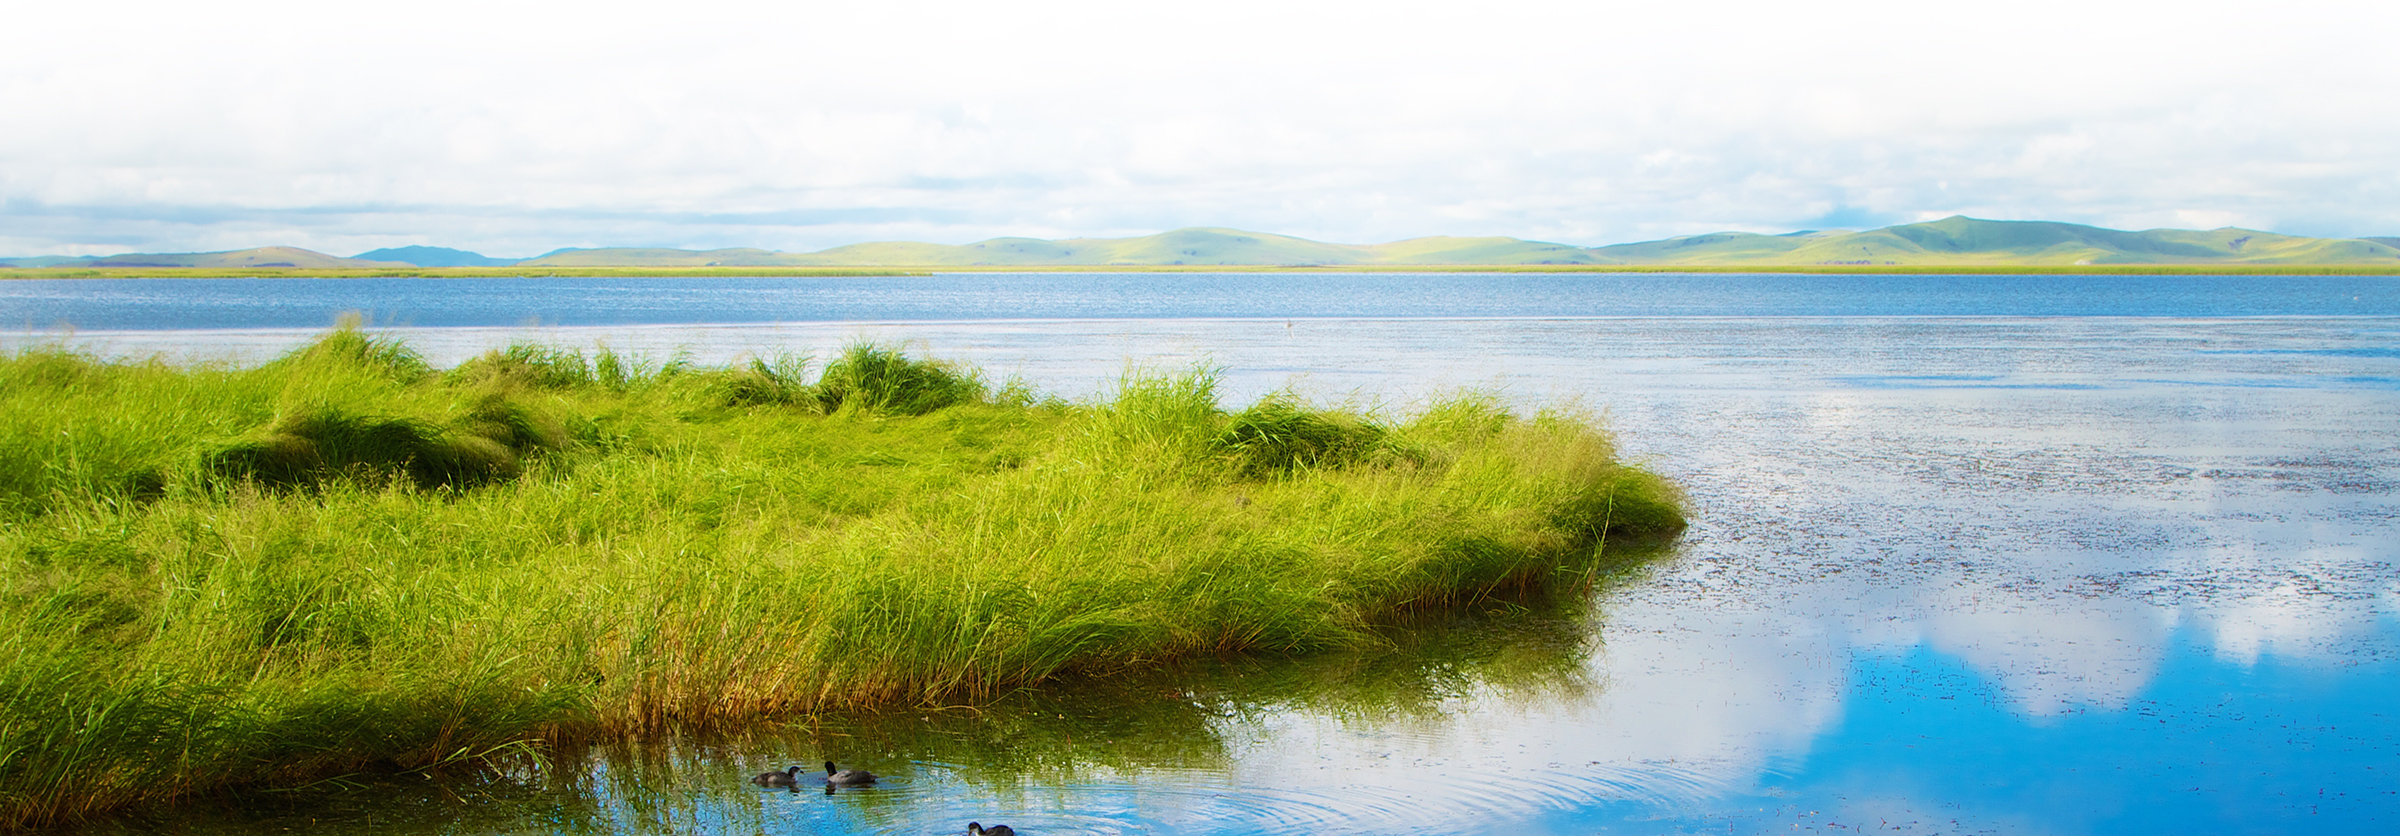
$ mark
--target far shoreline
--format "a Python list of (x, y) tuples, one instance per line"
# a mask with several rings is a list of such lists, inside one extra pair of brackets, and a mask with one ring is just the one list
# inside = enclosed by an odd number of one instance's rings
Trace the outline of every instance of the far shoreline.
[(2191, 276), (2302, 275), (2400, 275), (2400, 264), (2245, 264), (1992, 265), (1993, 264), (1939, 264), (1825, 265), (1756, 264), (1657, 265), (1521, 264), (1491, 265), (1274, 265), (1239, 264), (1179, 265), (904, 265), (836, 267), (797, 266), (702, 266), (334, 268), (0, 268), (0, 280), (234, 278), (375, 278), (724, 277), (903, 277), (950, 273), (1280, 273), (1305, 274), (1478, 273), (1706, 274), (1939, 275), (2187, 275)]

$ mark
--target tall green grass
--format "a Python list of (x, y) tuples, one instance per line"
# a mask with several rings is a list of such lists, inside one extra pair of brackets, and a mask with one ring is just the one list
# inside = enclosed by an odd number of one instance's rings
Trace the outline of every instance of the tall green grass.
[(1129, 376), (1110, 398), (1080, 405), (990, 389), (974, 371), (873, 346), (851, 347), (809, 380), (807, 357), (764, 358), (720, 368), (519, 345), (440, 371), (403, 346), (348, 328), (257, 368), (106, 362), (51, 348), (0, 357), (0, 824), (35, 824), (236, 785), (289, 785), (367, 769), (425, 769), (551, 740), (734, 726), (832, 708), (969, 701), (1067, 673), (1108, 673), (1198, 654), (1375, 647), (1396, 617), (1511, 591), (1573, 589), (1602, 565), (1605, 538), (1682, 527), (1672, 486), (1615, 460), (1607, 435), (1576, 415), (1513, 416), (1488, 397), (1458, 396), (1400, 422), (1313, 408), (1286, 396), (1228, 412), (1207, 372)]

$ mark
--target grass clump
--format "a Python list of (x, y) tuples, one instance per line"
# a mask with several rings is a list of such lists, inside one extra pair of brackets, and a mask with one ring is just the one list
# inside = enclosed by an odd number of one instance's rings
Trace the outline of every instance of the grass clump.
[(1306, 409), (1287, 394), (1267, 398), (1231, 417), (1215, 442), (1228, 453), (1244, 476), (1259, 477), (1311, 467), (1339, 467), (1355, 463), (1377, 452), (1389, 452), (1387, 429), (1357, 417)]
[(626, 374), (620, 361), (612, 353), (604, 353), (597, 367), (580, 352), (525, 344), (513, 344), (505, 348), (492, 350), (452, 370), (447, 376), (455, 382), (473, 382), (544, 389), (574, 389), (602, 383), (621, 387), (626, 381)]
[(561, 444), (561, 430), (545, 424), (522, 406), (492, 394), (448, 427), (419, 419), (357, 415), (322, 403), (279, 415), (261, 432), (205, 453), (203, 468), (208, 473), (274, 487), (316, 487), (331, 479), (377, 480), (404, 477), (421, 489), (470, 487), (517, 476), (525, 455)]
[(706, 373), (708, 391), (715, 402), (727, 407), (782, 405), (812, 405), (819, 399), (815, 390), (803, 383), (807, 359), (802, 357), (783, 356), (772, 363), (755, 358), (740, 366)]
[(395, 340), (370, 336), (363, 331), (359, 318), (354, 315), (345, 318), (341, 325), (321, 338), (271, 365), (289, 368), (298, 374), (311, 367), (345, 367), (373, 373), (403, 384), (414, 383), (432, 375), (432, 369), (420, 353)]
[(1577, 415), (1516, 416), (1485, 396), (1455, 397), (1392, 423), (1306, 405), (1286, 395), (1228, 412), (1208, 371), (1129, 376), (1112, 396), (1082, 405), (986, 387), (972, 371), (871, 346), (851, 347), (808, 381), (805, 358), (781, 357), (716, 368), (517, 346), (438, 372), (401, 346), (346, 328), (259, 368), (105, 362), (50, 348), (0, 356), (0, 824), (35, 824), (227, 787), (299, 784), (359, 770), (427, 769), (549, 741), (731, 726), (833, 708), (977, 700), (1068, 674), (1108, 674), (1198, 655), (1378, 647), (1405, 616), (1513, 591), (1575, 590), (1602, 565), (1607, 537), (1681, 528), (1673, 486), (1616, 460), (1607, 435)]
[(948, 363), (910, 358), (892, 348), (870, 344), (856, 344), (828, 364), (815, 391), (826, 412), (844, 409), (900, 415), (923, 415), (946, 407), (983, 400), (987, 389), (978, 377)]

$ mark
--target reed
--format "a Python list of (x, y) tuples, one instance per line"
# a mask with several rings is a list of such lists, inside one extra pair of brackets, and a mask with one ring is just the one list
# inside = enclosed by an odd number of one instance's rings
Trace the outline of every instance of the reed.
[(1213, 373), (1131, 374), (1111, 397), (1079, 405), (986, 386), (974, 371), (873, 346), (851, 347), (808, 382), (806, 358), (780, 357), (715, 368), (519, 345), (443, 371), (399, 345), (346, 328), (255, 369), (102, 361), (50, 347), (0, 358), (0, 824), (32, 825), (234, 786), (294, 785), (363, 770), (422, 770), (547, 742), (741, 726), (830, 709), (975, 700), (1063, 675), (1144, 669), (1183, 656), (1375, 647), (1406, 614), (1516, 591), (1574, 590), (1604, 564), (1607, 537), (1682, 527), (1673, 486), (1616, 460), (1607, 435), (1579, 415), (1514, 416), (1488, 397), (1462, 394), (1398, 422), (1310, 407), (1286, 395), (1230, 413), (1218, 405)]

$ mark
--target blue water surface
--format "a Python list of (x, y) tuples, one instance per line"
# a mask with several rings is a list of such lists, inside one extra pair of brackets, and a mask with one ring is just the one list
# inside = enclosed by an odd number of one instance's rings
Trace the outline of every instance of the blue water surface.
[(1471, 273), (973, 273), (874, 277), (72, 279), (0, 281), (0, 327), (111, 330), (324, 327), (342, 313), (356, 310), (378, 324), (425, 327), (511, 326), (531, 322), (561, 325), (1048, 319), (1660, 317), (1700, 316), (2340, 316), (2400, 314), (2400, 276), (2240, 276)]
[[(1627, 274), (1041, 274), (850, 278), (141, 280), (0, 281), (0, 347), (62, 343), (103, 355), (266, 358), (313, 338), (342, 311), (361, 311), (442, 365), (518, 340), (719, 362), (778, 352), (821, 357), (858, 338), (895, 341), (1073, 398), (1103, 397), (1128, 367), (1212, 367), (1230, 406), (1278, 389), (1398, 416), (1429, 395), (1479, 388), (1526, 412), (1558, 408), (1605, 424), (1625, 455), (1665, 473), (1688, 491), (1693, 523), (1672, 553), (1595, 594), (1580, 642), (1510, 676), (1463, 673), (1401, 705), (1347, 703), (1308, 694), (1190, 705), (1203, 757), (1139, 756), (1095, 744), (1076, 756), (974, 738), (856, 755), (893, 779), (875, 791), (792, 795), (747, 787), (746, 775), (873, 737), (875, 725), (817, 717), (787, 745), (686, 746), (664, 767), (621, 753), (484, 787), (444, 786), (402, 816), (384, 789), (225, 827), (237, 834), (317, 827), (429, 834), (956, 834), (970, 818), (1042, 834), (1733, 833), (2235, 834), (2400, 832), (2400, 278), (2354, 276), (1998, 276)], [(1039, 757), (1045, 768), (1011, 771), (979, 760)]]

